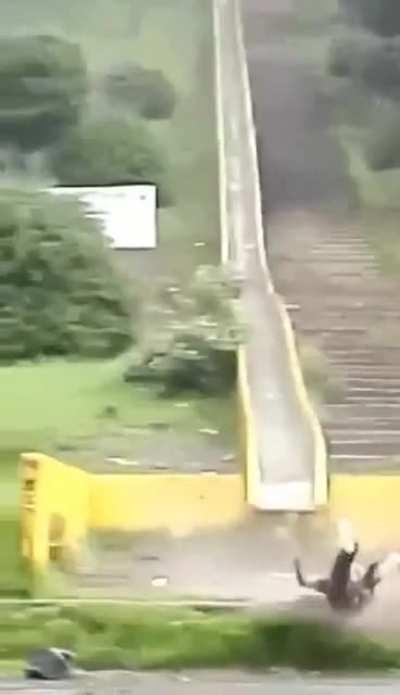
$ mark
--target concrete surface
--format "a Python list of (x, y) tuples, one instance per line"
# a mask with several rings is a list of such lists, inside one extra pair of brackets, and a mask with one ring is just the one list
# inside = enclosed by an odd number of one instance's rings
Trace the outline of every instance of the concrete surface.
[(297, 674), (288, 674), (268, 676), (251, 674), (242, 672), (221, 672), (211, 673), (172, 674), (101, 674), (74, 682), (62, 684), (25, 684), (18, 681), (0, 681), (0, 692), (14, 694), (24, 693), (52, 695), (58, 693), (69, 695), (89, 695), (100, 692), (104, 694), (125, 695), (132, 693), (136, 695), (179, 695), (184, 692), (190, 695), (213, 695), (217, 692), (221, 695), (231, 695), (235, 693), (270, 693), (274, 695), (285, 695), (290, 691), (292, 695), (360, 695), (367, 693), (373, 695), (391, 695), (399, 692), (400, 680), (394, 677), (366, 678), (348, 678), (334, 677), (322, 678), (318, 676), (304, 676)]
[[(257, 196), (255, 189), (254, 164), (249, 138), (249, 125), (246, 115), (245, 93), (241, 85), (243, 66), (238, 48), (238, 36), (233, 9), (236, 3), (218, 2), (221, 39), (222, 86), (225, 140), (225, 153), (228, 193), (227, 197), (229, 233), (234, 242), (230, 251), (230, 259), (240, 264), (244, 276), (243, 299), (244, 313), (248, 326), (247, 367), (254, 414), (262, 482), (271, 493), (264, 501), (267, 509), (307, 511), (313, 509), (313, 471), (314, 443), (312, 430), (301, 408), (290, 365), (283, 326), (268, 271), (264, 266), (264, 246), (257, 233), (261, 232)], [(282, 486), (286, 486), (284, 498), (281, 495)]]

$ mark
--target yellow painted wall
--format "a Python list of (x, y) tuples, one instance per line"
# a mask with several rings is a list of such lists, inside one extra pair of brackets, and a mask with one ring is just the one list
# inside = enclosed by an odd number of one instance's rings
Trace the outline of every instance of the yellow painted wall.
[[(77, 551), (82, 540), (86, 536), (89, 512), (89, 478), (88, 474), (74, 467), (66, 465), (50, 457), (40, 454), (23, 454), (22, 459), (21, 475), (22, 479), (22, 527), (24, 531), (23, 544), (23, 552), (26, 557), (30, 556), (32, 563), (37, 569), (42, 570), (47, 566), (49, 549), (49, 533), (52, 514), (57, 514), (65, 519), (65, 544), (72, 553)], [(26, 484), (28, 480), (34, 481), (33, 494), (26, 495)]]
[(184, 535), (200, 529), (233, 525), (243, 519), (247, 512), (243, 479), (241, 475), (226, 475), (204, 474), (192, 475), (172, 474), (150, 475), (109, 475), (93, 476), (91, 483), (91, 497), (89, 525), (93, 528), (113, 528), (137, 530), (167, 529), (175, 535)]
[(393, 549), (400, 549), (400, 475), (354, 475), (336, 474), (331, 476), (330, 483), (330, 514), (333, 519), (346, 517), (350, 519), (359, 538), (362, 547), (387, 547)]
[(136, 531), (166, 530), (175, 535), (184, 535), (207, 529), (226, 527), (236, 524), (246, 517), (248, 510), (245, 500), (245, 483), (242, 475), (193, 474), (189, 475), (170, 474), (114, 475), (94, 475), (41, 454), (26, 454), (22, 456), (21, 478), (22, 496), (21, 505), (23, 536), (22, 551), (36, 569), (43, 571), (49, 563), (49, 532), (52, 515), (57, 514), (65, 519), (64, 547), (72, 554), (77, 552), (89, 529), (116, 529)]

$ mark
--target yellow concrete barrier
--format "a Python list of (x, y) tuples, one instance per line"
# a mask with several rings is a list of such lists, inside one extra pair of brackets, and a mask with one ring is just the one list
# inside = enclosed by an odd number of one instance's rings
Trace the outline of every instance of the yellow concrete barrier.
[(345, 517), (351, 521), (363, 548), (387, 548), (393, 550), (400, 550), (400, 475), (369, 475), (333, 474), (330, 479), (330, 503), (329, 508), (331, 517), (335, 520)]
[(83, 471), (71, 466), (67, 466), (52, 458), (41, 454), (22, 454), (21, 461), (22, 494), (21, 505), (22, 547), (23, 556), (27, 558), (35, 569), (41, 571), (45, 570), (51, 557), (56, 558), (58, 553), (67, 548), (70, 555), (78, 551), (79, 547), (87, 532), (89, 513), (89, 475)]
[(22, 527), (22, 552), (36, 571), (44, 572), (51, 561), (77, 555), (89, 529), (139, 531), (163, 530), (175, 536), (184, 536), (193, 532), (233, 526), (243, 520), (249, 512), (245, 500), (245, 489), (244, 478), (241, 474), (221, 475), (209, 473), (201, 474), (157, 474), (101, 475), (91, 474), (42, 454), (23, 454), (21, 461), (22, 498), (21, 503)]
[(238, 474), (226, 475), (204, 474), (167, 474), (149, 475), (102, 475), (92, 476), (89, 524), (91, 528), (103, 529), (112, 528), (140, 531), (156, 529), (165, 529), (176, 536), (187, 535), (200, 529), (226, 527), (237, 523), (246, 516), (245, 494), (243, 477)]

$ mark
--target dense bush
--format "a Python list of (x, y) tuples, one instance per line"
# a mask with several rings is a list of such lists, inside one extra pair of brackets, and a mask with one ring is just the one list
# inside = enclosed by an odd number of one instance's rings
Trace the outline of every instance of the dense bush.
[(107, 94), (110, 99), (119, 101), (144, 118), (157, 120), (168, 119), (172, 116), (176, 105), (177, 94), (173, 85), (165, 76), (161, 70), (151, 70), (135, 64), (127, 64), (116, 68), (107, 76), (105, 86)]
[(366, 158), (371, 169), (377, 171), (396, 168), (400, 167), (400, 123), (396, 109), (392, 115), (385, 115), (372, 129), (366, 152)]
[(329, 56), (329, 71), (336, 77), (348, 77), (377, 94), (393, 98), (398, 98), (400, 90), (400, 39), (380, 39), (376, 37), (355, 35), (335, 40), (332, 44)]
[(180, 291), (174, 291), (168, 295), (168, 289), (160, 299), (160, 305), (157, 309), (159, 315), (153, 317), (153, 325), (158, 327), (150, 342), (150, 348), (144, 350), (144, 356), (140, 362), (136, 362), (128, 368), (125, 374), (125, 381), (151, 380), (162, 384), (164, 395), (173, 395), (181, 391), (194, 389), (202, 393), (212, 393), (225, 392), (233, 386), (236, 375), (236, 350), (242, 339), (242, 327), (238, 318), (235, 301), (237, 290), (231, 282), (228, 276), (218, 268), (199, 268), (192, 285), (186, 295), (182, 295)]
[(48, 194), (33, 194), (3, 191), (0, 196), (0, 356), (7, 359), (35, 357), (41, 355), (56, 355), (75, 354), (99, 356), (116, 354), (126, 348), (131, 340), (129, 311), (114, 272), (107, 247), (93, 220), (87, 220), (77, 202), (61, 200)]
[(382, 40), (375, 46), (371, 45), (369, 49), (364, 51), (360, 64), (360, 77), (363, 83), (376, 93), (389, 97), (398, 98), (400, 91), (400, 42), (397, 38), (396, 39)]
[(80, 125), (71, 131), (60, 145), (53, 153), (50, 159), (52, 171), (60, 183), (66, 185), (104, 185), (120, 183), (152, 182), (160, 187), (161, 204), (167, 202), (169, 193), (166, 183), (166, 165), (163, 153), (153, 139), (143, 123), (139, 122), (130, 123), (125, 120), (116, 119), (95, 121)]
[(354, 37), (344, 37), (346, 38), (337, 39), (332, 42), (329, 53), (329, 70), (331, 74), (337, 77), (351, 77), (354, 72), (356, 62), (360, 52), (359, 44), (355, 41)]
[(400, 34), (400, 3), (396, 0), (340, 0), (340, 4), (350, 18), (375, 33), (382, 36), (394, 36)]
[(56, 138), (65, 127), (72, 125), (76, 122), (85, 99), (87, 88), (86, 67), (79, 46), (62, 39), (50, 36), (26, 36), (28, 37), (4, 38), (0, 39), (0, 140), (16, 143), (23, 148), (32, 149), (47, 144)]

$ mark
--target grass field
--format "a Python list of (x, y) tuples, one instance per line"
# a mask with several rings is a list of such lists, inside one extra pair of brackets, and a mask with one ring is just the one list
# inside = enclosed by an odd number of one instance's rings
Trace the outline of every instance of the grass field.
[[(129, 442), (132, 453), (143, 436), (141, 430), (146, 427), (162, 430), (162, 424), (178, 435), (209, 428), (220, 431), (228, 445), (235, 425), (229, 398), (206, 398), (187, 393), (181, 399), (173, 400), (158, 397), (154, 390), (125, 383), (122, 378), (125, 356), (112, 361), (70, 362), (57, 361), (0, 368), (2, 399), (0, 407), (1, 433), (1, 449), (5, 452), (40, 449), (52, 452), (72, 451), (79, 461), (83, 443), (101, 441), (107, 433), (116, 437)], [(14, 504), (15, 496), (10, 487), (5, 494), (11, 508)], [(112, 416), (106, 415), (107, 408), (113, 408)], [(16, 469), (11, 461), (8, 467)]]
[[(94, 0), (90, 3), (38, 0), (34, 8), (28, 0), (5, 0), (2, 6), (2, 31), (8, 34), (30, 32), (62, 34), (81, 43), (93, 83), (113, 65), (130, 61), (163, 70), (178, 90), (179, 101), (172, 120), (148, 124), (168, 155), (170, 179), (175, 193), (175, 206), (159, 211), (159, 248), (153, 252), (132, 252), (116, 254), (125, 282), (147, 298), (156, 278), (165, 277), (185, 283), (198, 265), (219, 262), (218, 177), (213, 100), (213, 46), (210, 3), (199, 0), (138, 0), (134, 3), (116, 0), (111, 13), (108, 0)], [(224, 449), (229, 451), (234, 441), (234, 410), (231, 399), (201, 399), (184, 395), (184, 408), (156, 397), (154, 391), (126, 385), (122, 380), (123, 358), (111, 362), (71, 363), (61, 361), (0, 368), (1, 397), (0, 406), (0, 446), (2, 521), (2, 556), (9, 559), (7, 572), (0, 570), (0, 586), (5, 583), (9, 590), (23, 581), (18, 565), (17, 459), (21, 450), (36, 449), (68, 455), (70, 459), (100, 459), (112, 450), (132, 455), (143, 441), (134, 429), (153, 423), (168, 423), (170, 444), (185, 443), (187, 452), (193, 444), (197, 456), (211, 459)], [(220, 449), (200, 435), (197, 430), (211, 428), (220, 430)], [(100, 414), (111, 404), (117, 416), (106, 421)], [(94, 88), (88, 109), (98, 107)], [(34, 186), (44, 183), (46, 178), (34, 180)], [(154, 457), (160, 457), (160, 447), (155, 447)], [(164, 439), (161, 453), (165, 455), (166, 443)], [(106, 113), (113, 113), (110, 103)]]
[(160, 669), (246, 667), (259, 669), (272, 668), (293, 668), (317, 671), (382, 671), (400, 666), (400, 653), (398, 649), (367, 638), (349, 628), (306, 622), (287, 617), (278, 618), (249, 615), (239, 612), (203, 612), (191, 608), (169, 609), (102, 604), (94, 606), (51, 606), (16, 608), (0, 607), (0, 671), (15, 672), (22, 664), (22, 660), (29, 649), (50, 644), (75, 650), (78, 664), (87, 670), (130, 669)]

